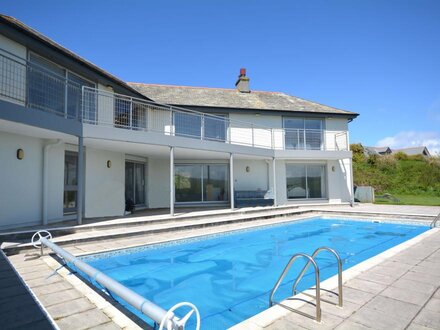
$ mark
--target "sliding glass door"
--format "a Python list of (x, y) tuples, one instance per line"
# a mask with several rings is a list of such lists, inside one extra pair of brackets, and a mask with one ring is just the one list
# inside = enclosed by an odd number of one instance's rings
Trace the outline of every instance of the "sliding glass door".
[(326, 198), (326, 176), (325, 165), (294, 164), (286, 164), (286, 177), (287, 199), (305, 199)]
[(227, 202), (229, 199), (229, 174), (227, 164), (182, 164), (175, 166), (175, 196), (176, 202), (186, 203), (187, 202), (191, 203), (212, 202)]
[(125, 195), (126, 201), (131, 200), (133, 204), (138, 206), (146, 204), (145, 191), (145, 163), (129, 162), (128, 160), (125, 164)]
[(78, 156), (77, 152), (66, 151), (65, 154), (64, 180), (64, 190), (63, 207), (64, 213), (72, 213), (76, 212), (77, 208), (77, 198), (78, 184), (77, 180), (78, 176)]

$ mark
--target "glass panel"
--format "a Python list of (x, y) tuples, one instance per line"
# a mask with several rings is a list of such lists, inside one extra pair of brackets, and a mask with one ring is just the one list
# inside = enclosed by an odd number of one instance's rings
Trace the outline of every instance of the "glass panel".
[(144, 181), (145, 179), (144, 164), (140, 164), (138, 163), (136, 164), (135, 165), (135, 204), (137, 205), (141, 204), (145, 204), (145, 198)]
[(321, 150), (323, 145), (322, 128), (322, 120), (320, 119), (306, 119), (305, 122), (305, 126), (306, 130), (305, 134), (306, 148), (308, 150)]
[[(68, 72), (68, 87), (67, 91), (68, 95), (67, 104), (67, 115), (71, 118), (77, 118), (81, 110), (82, 94), (82, 86), (94, 88), (95, 84), (91, 83), (80, 77), (75, 74)], [(87, 105), (87, 109), (84, 113), (84, 119), (90, 122), (96, 122), (96, 96), (92, 93), (86, 93), (87, 100), (85, 100), (85, 104)]]
[(202, 165), (176, 165), (175, 168), (175, 196), (176, 202), (198, 202), (202, 201)]
[(64, 212), (72, 212), (76, 210), (77, 198), (77, 164), (78, 158), (77, 153), (67, 151), (65, 154), (64, 180), (64, 196), (63, 200)]
[(64, 212), (75, 211), (76, 209), (77, 191), (64, 191), (64, 201), (63, 205), (64, 209)]
[(283, 117), (283, 126), (285, 130), (285, 149), (304, 149), (304, 118), (293, 118)]
[(229, 201), (228, 193), (228, 189), (229, 185), (228, 181), (228, 169), (227, 165), (204, 165), (203, 176), (203, 182), (204, 186), (203, 193), (203, 201)]
[(322, 198), (326, 196), (325, 189), (325, 166), (319, 165), (309, 165), (307, 168), (307, 184), (308, 188), (309, 198)]
[(286, 173), (287, 195), (287, 199), (303, 198), (307, 198), (306, 187), (306, 170), (305, 165), (288, 164), (286, 167)]
[(30, 63), (28, 67), (28, 102), (30, 107), (64, 114), (65, 110), (65, 70), (39, 56), (32, 53), (30, 55)]
[(119, 98), (115, 98), (115, 114), (114, 116), (115, 126), (121, 128), (129, 128), (131, 123), (130, 112), (130, 103), (132, 103), (128, 100), (122, 99), (118, 97)]
[(138, 103), (133, 103), (133, 117), (132, 121), (133, 127), (138, 128), (146, 128), (147, 126), (147, 117), (148, 109), (147, 105)]
[(201, 138), (201, 116), (195, 114), (185, 113), (173, 112), (173, 121), (175, 128), (175, 136), (184, 136), (188, 137)]
[(134, 190), (134, 163), (129, 162), (125, 162), (125, 197), (126, 201), (131, 200), (131, 201), (133, 205), (135, 201)]
[(227, 124), (227, 120), (226, 116), (221, 116), (222, 118), (213, 117), (209, 116), (205, 116), (204, 119), (204, 135), (205, 139), (224, 142), (226, 139)]

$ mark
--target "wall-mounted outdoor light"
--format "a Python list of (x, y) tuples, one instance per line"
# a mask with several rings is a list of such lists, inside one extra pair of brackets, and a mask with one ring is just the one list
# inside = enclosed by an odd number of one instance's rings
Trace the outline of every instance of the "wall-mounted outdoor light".
[(251, 168), (250, 170), (250, 166), (246, 166), (246, 172), (250, 172)]
[(335, 166), (332, 166), (332, 172), (335, 172)]
[(112, 163), (111, 160), (108, 160), (107, 163), (107, 168), (111, 168)]
[(17, 159), (22, 160), (24, 157), (24, 150), (22, 149), (17, 149), (17, 151), (16, 155)]

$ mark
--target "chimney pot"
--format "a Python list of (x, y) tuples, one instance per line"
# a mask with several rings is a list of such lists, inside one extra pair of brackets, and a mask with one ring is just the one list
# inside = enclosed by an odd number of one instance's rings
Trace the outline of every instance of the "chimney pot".
[(246, 77), (246, 70), (245, 68), (241, 68), (240, 70), (240, 74), (237, 81), (235, 85), (238, 90), (243, 93), (250, 93), (249, 83), (249, 79), (250, 78)]

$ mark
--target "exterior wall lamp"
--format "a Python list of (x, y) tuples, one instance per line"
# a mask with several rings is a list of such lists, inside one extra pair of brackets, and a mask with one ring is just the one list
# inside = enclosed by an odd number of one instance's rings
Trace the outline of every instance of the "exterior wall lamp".
[(108, 160), (107, 163), (107, 168), (111, 168), (112, 164), (111, 160)]
[(246, 166), (246, 172), (250, 172), (251, 168), (250, 170), (250, 166)]
[(22, 160), (24, 157), (24, 150), (22, 149), (17, 149), (16, 155), (17, 159)]

